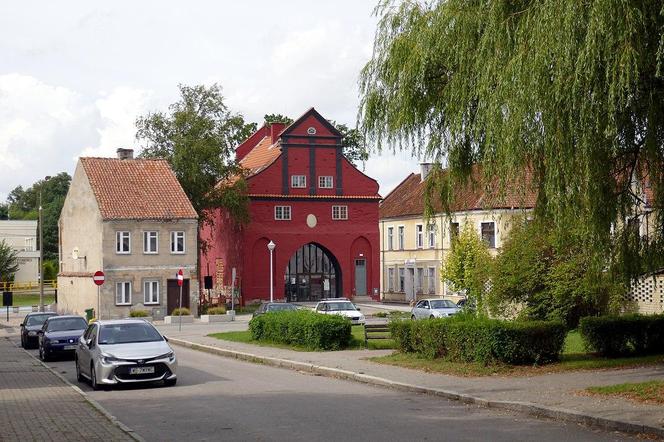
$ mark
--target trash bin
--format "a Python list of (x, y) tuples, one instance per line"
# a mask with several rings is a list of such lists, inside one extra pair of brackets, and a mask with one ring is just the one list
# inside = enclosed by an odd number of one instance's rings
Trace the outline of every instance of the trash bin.
[(94, 308), (90, 308), (85, 310), (86, 316), (86, 318), (88, 322), (95, 317), (94, 312)]

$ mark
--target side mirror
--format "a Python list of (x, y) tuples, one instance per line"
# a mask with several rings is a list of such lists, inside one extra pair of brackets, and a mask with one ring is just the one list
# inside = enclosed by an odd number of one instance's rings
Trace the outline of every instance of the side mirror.
[(20, 323), (20, 327), (24, 327), (26, 325), (23, 323), (24, 322)]
[(86, 339), (85, 342), (86, 346), (91, 347), (92, 345), (92, 339)]
[(169, 342), (169, 339), (165, 336), (163, 336), (164, 340), (167, 342)]

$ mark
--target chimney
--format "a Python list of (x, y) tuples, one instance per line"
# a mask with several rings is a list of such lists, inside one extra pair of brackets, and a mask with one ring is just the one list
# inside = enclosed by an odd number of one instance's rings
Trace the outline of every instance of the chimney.
[(420, 163), (421, 171), (421, 181), (425, 180), (432, 169), (434, 164), (432, 163)]
[(119, 148), (116, 150), (118, 159), (122, 160), (133, 159), (133, 149)]
[(281, 122), (275, 122), (270, 124), (270, 131), (271, 141), (273, 145), (277, 141), (279, 137), (279, 136), (284, 129), (286, 125), (285, 123)]

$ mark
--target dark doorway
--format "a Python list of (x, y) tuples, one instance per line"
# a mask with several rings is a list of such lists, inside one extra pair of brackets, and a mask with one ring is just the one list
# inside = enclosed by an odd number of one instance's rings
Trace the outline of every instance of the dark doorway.
[(284, 279), (286, 300), (290, 302), (296, 302), (317, 301), (321, 299), (339, 297), (341, 292), (341, 272), (336, 258), (324, 248), (314, 243), (309, 243), (299, 249), (293, 254), (285, 271)]
[(355, 259), (355, 294), (358, 296), (367, 296), (366, 271), (366, 259)]
[[(177, 283), (177, 279), (167, 279), (167, 315), (170, 315), (174, 309), (179, 307), (180, 288)], [(184, 279), (182, 289), (182, 307), (190, 308), (189, 285), (189, 279)]]

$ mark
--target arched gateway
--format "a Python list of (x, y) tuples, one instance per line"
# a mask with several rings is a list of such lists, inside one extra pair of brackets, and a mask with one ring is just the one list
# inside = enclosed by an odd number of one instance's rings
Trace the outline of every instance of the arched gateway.
[(304, 245), (293, 254), (286, 268), (284, 276), (285, 290), (285, 299), (290, 302), (296, 302), (315, 301), (326, 298), (335, 298), (340, 296), (342, 280), (340, 267), (337, 260), (331, 252), (316, 243), (310, 243)]

